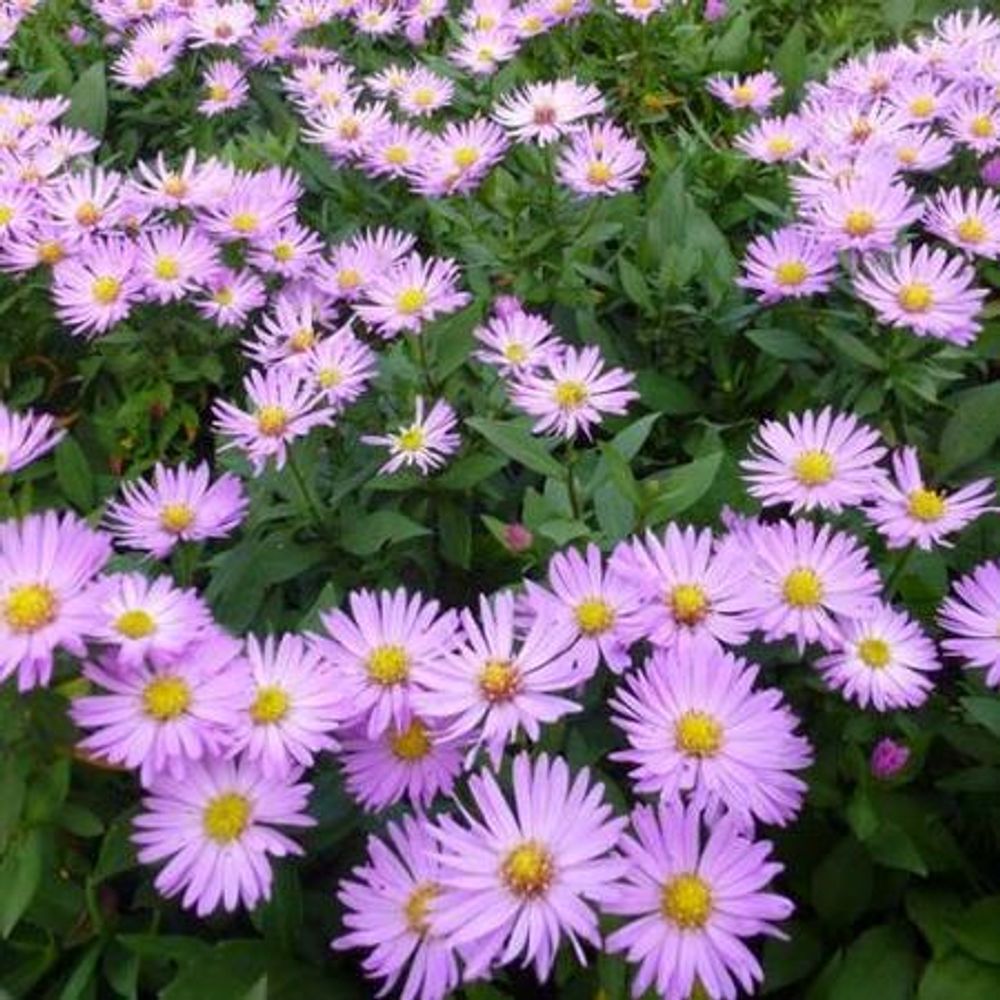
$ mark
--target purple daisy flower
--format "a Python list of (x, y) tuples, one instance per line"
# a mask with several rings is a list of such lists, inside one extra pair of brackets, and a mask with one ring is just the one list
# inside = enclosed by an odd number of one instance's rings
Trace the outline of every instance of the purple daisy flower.
[(279, 826), (307, 827), (315, 824), (306, 811), (311, 785), (295, 782), (295, 777), (269, 779), (254, 762), (207, 759), (192, 765), (182, 779), (161, 775), (152, 782), (143, 801), (144, 811), (135, 818), (133, 838), (140, 863), (149, 864), (167, 861), (155, 879), (156, 889), (167, 898), (181, 896), (181, 905), (203, 917), (221, 907), (229, 913), (241, 905), (250, 910), (270, 898), (272, 873), (268, 858), (302, 854), (300, 846), (274, 827)]
[(708, 91), (729, 107), (735, 109), (748, 109), (759, 113), (767, 110), (785, 91), (774, 74), (770, 70), (744, 77), (734, 76), (728, 79), (721, 76), (715, 76), (709, 79), (707, 86)]
[(1000, 562), (988, 562), (980, 565), (955, 583), (951, 595), (942, 603), (939, 613), (940, 625), (947, 635), (942, 644), (945, 652), (964, 661), (966, 667), (986, 671), (985, 682), (992, 687), (1000, 687), (1000, 566)]
[(990, 191), (971, 190), (964, 191), (958, 187), (938, 192), (929, 202), (926, 209), (924, 223), (929, 231), (968, 253), (994, 259), (1000, 254), (1000, 197)]
[(575, 193), (584, 197), (609, 196), (632, 190), (636, 185), (646, 161), (646, 156), (639, 143), (613, 122), (603, 121), (578, 127), (570, 136), (557, 161), (557, 178)]
[(364, 394), (377, 373), (378, 361), (376, 353), (355, 336), (348, 323), (333, 334), (317, 342), (304, 358), (304, 371), (318, 390), (322, 392), (327, 403), (340, 413)]
[(788, 298), (800, 298), (827, 291), (832, 285), (837, 270), (837, 255), (830, 245), (818, 239), (800, 227), (790, 226), (756, 238), (749, 244), (744, 262), (744, 275), (736, 281), (742, 287), (757, 292), (762, 303), (769, 304)]
[(716, 649), (654, 653), (643, 670), (626, 678), (611, 701), (612, 721), (625, 733), (629, 748), (610, 755), (632, 766), (631, 776), (638, 793), (658, 795), (665, 804), (682, 797), (713, 815), (728, 811), (749, 829), (754, 820), (786, 826), (801, 810), (807, 784), (793, 773), (809, 766), (813, 759), (809, 743), (795, 732), (799, 723), (776, 689), (754, 689), (760, 668)]
[(121, 239), (91, 240), (82, 252), (57, 263), (53, 269), (52, 294), (58, 316), (76, 334), (91, 335), (105, 332), (128, 315), (133, 305), (140, 297), (143, 285), (136, 266), (136, 249), (132, 242)]
[(19, 413), (0, 403), (0, 476), (18, 471), (53, 449), (65, 435), (65, 431), (56, 427), (56, 421), (52, 416), (28, 410)]
[(458, 420), (454, 410), (446, 400), (437, 400), (426, 415), (423, 397), (417, 396), (415, 403), (415, 415), (412, 423), (402, 425), (396, 431), (383, 435), (367, 435), (360, 437), (364, 444), (388, 447), (391, 457), (379, 470), (380, 474), (390, 474), (402, 468), (417, 467), (422, 474), (426, 475), (442, 467), (453, 453), (458, 450), (462, 438), (456, 431)]
[(991, 479), (977, 480), (952, 493), (927, 488), (920, 470), (917, 450), (906, 446), (892, 455), (893, 479), (887, 479), (880, 485), (872, 502), (866, 509), (866, 515), (876, 526), (890, 548), (903, 548), (913, 543), (922, 549), (929, 550), (936, 545), (949, 546), (948, 536), (963, 529), (983, 514), (994, 510), (995, 486)]
[(444, 814), (431, 829), (440, 846), (442, 888), (435, 927), (465, 955), (468, 979), (519, 959), (533, 965), (540, 981), (548, 980), (561, 940), (567, 938), (581, 964), (585, 962), (581, 941), (596, 946), (601, 942), (595, 902), (606, 900), (609, 886), (626, 872), (626, 865), (614, 852), (627, 820), (613, 816), (601, 784), (593, 782), (586, 768), (572, 778), (565, 760), (542, 755), (533, 762), (524, 752), (514, 759), (512, 771), (513, 798), (504, 795), (492, 774), (484, 771), (469, 778), (469, 791), (476, 810), (463, 811), (464, 824)]
[(501, 375), (508, 376), (527, 371), (534, 371), (546, 365), (563, 349), (562, 343), (555, 334), (552, 325), (541, 316), (524, 311), (521, 307), (503, 314), (496, 310), (484, 326), (478, 327), (474, 332), (475, 339), (483, 346), (473, 355), (479, 360), (497, 369)]
[(770, 859), (772, 844), (754, 840), (730, 818), (720, 819), (703, 835), (700, 810), (675, 804), (637, 808), (631, 816), (633, 833), (622, 836), (621, 849), (630, 866), (623, 881), (604, 904), (604, 911), (631, 919), (608, 937), (607, 947), (610, 952), (624, 952), (629, 962), (638, 966), (631, 989), (635, 998), (653, 987), (663, 1000), (692, 1000), (700, 983), (707, 997), (736, 1000), (737, 984), (749, 994), (763, 978), (763, 970), (744, 940), (760, 936), (785, 937), (775, 925), (789, 916), (794, 908), (788, 899), (764, 890), (783, 868)]

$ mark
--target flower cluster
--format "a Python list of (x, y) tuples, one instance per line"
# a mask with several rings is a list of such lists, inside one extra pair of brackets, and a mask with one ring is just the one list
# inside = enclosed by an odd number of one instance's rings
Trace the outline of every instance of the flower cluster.
[[(843, 264), (855, 295), (873, 309), (879, 323), (964, 346), (976, 339), (986, 290), (977, 283), (975, 260), (995, 259), (1000, 248), (1000, 201), (992, 191), (958, 186), (929, 187), (929, 181), (966, 157), (980, 160), (988, 184), (991, 158), (1000, 148), (1000, 101), (997, 90), (996, 52), (1000, 34), (1000, 20), (976, 13), (955, 13), (936, 20), (933, 32), (889, 49), (849, 59), (833, 69), (824, 81), (810, 83), (798, 109), (788, 116), (763, 118), (736, 138), (736, 146), (753, 159), (794, 169), (791, 179), (796, 217), (792, 224), (750, 242), (741, 283), (766, 303), (824, 293), (832, 289)], [(763, 113), (782, 92), (769, 72), (742, 79), (713, 79), (709, 89), (730, 107)], [(917, 226), (934, 242), (912, 242)]]

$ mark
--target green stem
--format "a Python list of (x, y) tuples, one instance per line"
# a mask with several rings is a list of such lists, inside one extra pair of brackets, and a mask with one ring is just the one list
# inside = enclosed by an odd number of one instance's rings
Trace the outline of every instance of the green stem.
[(308, 485), (299, 467), (293, 450), (289, 448), (288, 457), (288, 465), (303, 500), (308, 509), (318, 531), (322, 534), (325, 522), (319, 505)]
[(567, 447), (567, 489), (571, 509), (574, 520), (582, 521), (582, 509), (578, 491), (575, 473), (575, 464), (577, 455), (574, 446), (571, 441)]
[(415, 333), (412, 337), (415, 346), (419, 364), (423, 374), (424, 380), (428, 394), (433, 398), (437, 396), (437, 386), (433, 377), (428, 355), (425, 336), (421, 333)]
[(886, 582), (884, 590), (887, 599), (891, 599), (895, 592), (896, 586), (914, 551), (914, 546), (911, 544), (904, 550), (900, 554), (897, 558), (896, 562)]

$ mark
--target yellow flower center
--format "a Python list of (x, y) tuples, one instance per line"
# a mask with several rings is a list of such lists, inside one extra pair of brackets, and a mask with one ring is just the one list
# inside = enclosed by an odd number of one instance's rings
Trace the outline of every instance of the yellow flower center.
[(552, 391), (552, 399), (562, 410), (575, 410), (584, 405), (589, 400), (589, 390), (584, 383), (573, 380), (566, 380), (557, 383)]
[(733, 88), (732, 92), (732, 96), (735, 102), (743, 105), (748, 104), (754, 100), (756, 93), (754, 88), (747, 84), (742, 84)]
[(972, 119), (970, 123), (970, 132), (974, 137), (986, 139), (993, 137), (997, 128), (989, 115), (979, 115)]
[(802, 567), (792, 570), (785, 579), (782, 590), (785, 602), (792, 607), (801, 609), (817, 607), (822, 600), (824, 592), (823, 584), (817, 573), (812, 568)]
[(408, 897), (403, 910), (407, 928), (412, 933), (424, 937), (430, 930), (429, 915), (430, 904), (440, 893), (440, 887), (435, 883), (427, 882), (416, 885)]
[(5, 204), (6, 205), (0, 205), (0, 225), (6, 225), (15, 217), (15, 211), (13, 207)]
[(316, 340), (314, 331), (308, 327), (304, 327), (295, 331), (289, 339), (289, 346), (294, 352), (301, 353), (307, 351), (314, 345)]
[(55, 619), (58, 607), (57, 595), (47, 586), (35, 583), (17, 586), (11, 589), (3, 603), (4, 618), (10, 630), (15, 633), (34, 633), (50, 623)]
[(117, 278), (109, 275), (103, 275), (94, 279), (91, 286), (92, 297), (99, 305), (109, 305), (115, 302), (120, 294), (121, 284)]
[(357, 287), (363, 282), (363, 277), (358, 270), (351, 268), (344, 268), (339, 271), (337, 277), (337, 282), (341, 289), (351, 290)]
[(835, 465), (833, 457), (827, 451), (815, 449), (802, 452), (793, 462), (793, 473), (800, 484), (807, 486), (825, 485), (833, 479), (835, 472)]
[(87, 201), (80, 205), (75, 214), (75, 219), (80, 225), (87, 226), (94, 226), (98, 224), (101, 219), (101, 211), (93, 202)]
[(515, 365), (522, 364), (528, 360), (528, 351), (524, 344), (517, 342), (509, 342), (503, 349), (502, 353), (505, 359)]
[(945, 515), (947, 507), (946, 501), (942, 495), (936, 491), (920, 488), (909, 493), (907, 501), (907, 511), (910, 516), (920, 521), (927, 523), (934, 522), (941, 519)]
[(428, 298), (426, 291), (418, 287), (411, 287), (405, 289), (398, 294), (396, 298), (396, 305), (398, 310), (405, 315), (411, 315), (420, 311), (427, 304)]
[(552, 857), (546, 848), (537, 841), (530, 840), (521, 844), (508, 853), (501, 866), (501, 873), (504, 883), (514, 895), (529, 899), (536, 898), (544, 894), (551, 884), (554, 872)]
[(712, 892), (707, 883), (698, 875), (691, 873), (685, 873), (674, 877), (663, 886), (661, 897), (661, 914), (681, 930), (700, 930), (706, 925), (713, 909)]
[(231, 306), (235, 300), (235, 295), (231, 288), (224, 287), (214, 291), (213, 298), (216, 303), (223, 306)]
[(221, 82), (216, 82), (209, 85), (207, 89), (208, 97), (213, 101), (218, 102), (222, 102), (228, 99), (230, 95), (230, 88)]
[(40, 263), (48, 265), (52, 265), (62, 260), (65, 255), (62, 245), (57, 240), (49, 240), (39, 244), (37, 248), (37, 256)]
[(970, 216), (962, 220), (956, 228), (957, 235), (965, 242), (973, 244), (978, 244), (984, 241), (988, 235), (988, 231), (982, 220), (974, 216)]
[(409, 762), (423, 760), (430, 752), (433, 745), (426, 727), (419, 719), (414, 719), (407, 728), (394, 733), (390, 738), (390, 745), (394, 756), (401, 760)]
[(169, 675), (156, 678), (146, 685), (142, 694), (143, 709), (146, 715), (159, 722), (164, 722), (178, 718), (186, 712), (191, 702), (191, 693), (187, 682), (178, 676)]
[(924, 118), (933, 114), (936, 108), (936, 100), (930, 95), (922, 95), (915, 98), (910, 102), (909, 107), (910, 113), (916, 117)]
[(700, 585), (687, 583), (674, 586), (668, 596), (668, 602), (674, 618), (679, 623), (690, 626), (696, 625), (702, 621), (708, 613), (710, 605), (708, 595)]
[(400, 450), (408, 453), (414, 453), (419, 451), (425, 446), (426, 436), (421, 426), (414, 425), (400, 432), (396, 438), (397, 445)]
[(593, 185), (606, 185), (612, 180), (614, 175), (611, 167), (605, 162), (601, 160), (594, 160), (589, 164), (586, 174), (586, 178), (589, 183)]
[(259, 431), (265, 436), (276, 437), (281, 435), (287, 427), (288, 421), (288, 414), (283, 407), (276, 405), (265, 405), (258, 410), (256, 416)]
[(386, 147), (384, 151), (384, 157), (387, 162), (394, 165), (403, 165), (409, 162), (411, 158), (410, 151), (405, 145), (394, 144)]
[(274, 245), (272, 249), (272, 255), (275, 260), (281, 263), (286, 263), (294, 259), (295, 255), (295, 249), (294, 244), (287, 242), (279, 242)]
[(857, 646), (857, 653), (862, 662), (868, 667), (874, 670), (885, 668), (889, 663), (891, 658), (890, 647), (882, 638), (869, 637), (860, 641)]
[(794, 141), (788, 135), (781, 134), (773, 136), (768, 142), (767, 145), (768, 152), (773, 156), (778, 157), (786, 156), (790, 154), (794, 151), (795, 147)]
[(170, 174), (162, 181), (162, 191), (169, 196), (175, 198), (180, 198), (186, 195), (188, 191), (188, 185), (182, 178), (175, 174)]
[(918, 160), (918, 150), (913, 147), (902, 147), (897, 150), (897, 159), (905, 165), (912, 165)]
[(274, 685), (258, 687), (254, 701), (250, 708), (250, 715), (253, 722), (259, 725), (273, 724), (282, 721), (287, 715), (290, 708), (290, 700), (288, 694), (281, 688)]
[(410, 659), (405, 648), (399, 645), (388, 644), (381, 646), (375, 647), (370, 654), (367, 661), (367, 669), (369, 677), (376, 684), (387, 687), (403, 683), (409, 677)]
[(174, 280), (179, 276), (180, 272), (179, 264), (176, 258), (166, 256), (157, 258), (153, 268), (153, 272), (155, 277), (162, 280)]
[(230, 223), (233, 230), (239, 233), (251, 233), (257, 230), (259, 226), (259, 219), (256, 213), (247, 211), (235, 213), (231, 218)]
[(452, 158), (454, 165), (460, 170), (465, 170), (473, 166), (480, 159), (480, 153), (476, 148), (469, 146), (462, 146), (456, 148), (453, 153)]
[(195, 512), (190, 506), (184, 503), (168, 503), (161, 508), (159, 520), (161, 527), (170, 533), (179, 534), (191, 526), (195, 518)]
[(575, 609), (575, 618), (580, 631), (587, 636), (594, 636), (602, 634), (612, 628), (616, 619), (615, 610), (605, 601), (599, 598), (590, 598), (581, 602)]
[(125, 612), (118, 617), (115, 623), (116, 630), (121, 634), (130, 639), (142, 639), (156, 632), (156, 622), (149, 613), (142, 609), (134, 609)]
[(202, 816), (203, 831), (207, 837), (220, 845), (226, 845), (239, 839), (246, 830), (250, 823), (252, 809), (250, 800), (244, 795), (233, 792), (226, 792), (211, 798), (205, 807)]
[(911, 313), (925, 313), (934, 305), (934, 296), (932, 288), (924, 282), (914, 282), (900, 287), (897, 296), (897, 300), (902, 309)]
[(675, 723), (674, 734), (676, 749), (689, 756), (703, 758), (714, 756), (721, 747), (723, 739), (723, 728), (715, 718), (704, 712), (691, 710), (684, 713)]
[(861, 237), (869, 235), (874, 231), (876, 222), (875, 216), (869, 210), (858, 209), (848, 212), (844, 220), (843, 229), (850, 236)]
[(317, 374), (317, 381), (320, 386), (325, 389), (333, 388), (341, 384), (344, 378), (343, 374), (339, 369), (328, 367), (320, 370)]
[(786, 287), (795, 287), (800, 285), (809, 277), (809, 270), (806, 264), (800, 260), (789, 260), (776, 265), (774, 272), (775, 279), (779, 285)]
[(413, 103), (421, 107), (426, 107), (432, 104), (435, 99), (435, 94), (432, 89), (425, 87), (420, 87), (413, 91), (411, 95), (411, 99)]
[(480, 688), (485, 698), (492, 703), (509, 701), (519, 692), (521, 685), (520, 673), (516, 666), (510, 661), (488, 660), (484, 666), (479, 678)]

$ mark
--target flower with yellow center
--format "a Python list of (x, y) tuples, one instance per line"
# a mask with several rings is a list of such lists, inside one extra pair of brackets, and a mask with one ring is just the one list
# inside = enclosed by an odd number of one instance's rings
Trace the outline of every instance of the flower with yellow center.
[(48, 240), (38, 244), (36, 250), (37, 256), (39, 263), (47, 265), (53, 265), (64, 259), (65, 253), (62, 245), (56, 240)]
[(422, 937), (427, 935), (430, 930), (429, 912), (432, 901), (440, 894), (441, 890), (438, 884), (430, 882), (416, 884), (404, 904), (403, 911), (407, 928), (410, 932)]
[(308, 327), (302, 327), (293, 332), (289, 340), (289, 346), (295, 353), (303, 353), (311, 349), (315, 343), (316, 339), (313, 329)]
[(161, 527), (170, 533), (179, 535), (191, 526), (195, 519), (195, 512), (189, 505), (181, 502), (166, 503), (160, 510), (159, 521)]
[(480, 152), (475, 147), (467, 146), (460, 146), (453, 151), (452, 160), (456, 168), (460, 170), (467, 170), (476, 164), (480, 158)]
[(583, 600), (575, 609), (574, 614), (576, 622), (580, 630), (584, 635), (592, 637), (605, 633), (614, 626), (616, 618), (615, 610), (607, 601), (596, 597)]
[(556, 383), (552, 390), (552, 399), (560, 409), (570, 411), (578, 409), (585, 405), (589, 398), (589, 390), (585, 384), (576, 380), (564, 380)]
[(154, 633), (157, 628), (155, 620), (148, 612), (142, 609), (132, 609), (121, 614), (115, 621), (115, 629), (122, 635), (129, 639), (136, 640), (148, 637)]
[(0, 207), (0, 225), (8, 225), (15, 216), (15, 210), (11, 205), (3, 204)]
[(996, 126), (991, 117), (987, 115), (978, 115), (971, 120), (969, 127), (972, 136), (976, 138), (987, 139), (992, 138), (996, 131)]
[(516, 896), (526, 899), (534, 899), (546, 893), (552, 883), (554, 872), (552, 856), (544, 846), (535, 840), (528, 840), (511, 850), (504, 859), (501, 865), (501, 876), (508, 889)]
[(433, 746), (427, 727), (418, 719), (414, 719), (408, 727), (392, 734), (389, 741), (392, 752), (397, 759), (408, 762), (423, 760), (430, 752)]
[(428, 296), (425, 290), (419, 287), (414, 286), (404, 289), (396, 295), (396, 306), (400, 313), (407, 315), (414, 315), (424, 308), (428, 301)]
[(184, 679), (175, 675), (167, 675), (154, 678), (144, 688), (142, 694), (142, 707), (147, 716), (158, 722), (170, 721), (178, 718), (187, 712), (192, 700), (190, 688)]
[(420, 107), (426, 107), (432, 104), (435, 99), (435, 94), (432, 89), (425, 87), (419, 87), (412, 92), (410, 96), (412, 103)]
[(517, 365), (522, 364), (528, 360), (528, 351), (523, 343), (512, 341), (504, 346), (502, 352), (504, 359), (512, 364)]
[(266, 725), (281, 722), (287, 715), (290, 709), (290, 700), (286, 691), (277, 685), (267, 685), (258, 688), (253, 702), (250, 708), (250, 715), (253, 722), (257, 725)]
[(189, 189), (187, 183), (179, 176), (175, 174), (168, 174), (163, 180), (161, 186), (163, 192), (169, 196), (176, 199), (184, 197), (188, 192)]
[(202, 824), (204, 835), (222, 847), (239, 839), (250, 825), (252, 812), (252, 804), (246, 796), (235, 792), (225, 792), (210, 799), (204, 808), (202, 815)]
[(386, 147), (383, 154), (386, 161), (391, 164), (399, 166), (407, 164), (411, 161), (411, 154), (409, 149), (405, 145), (399, 144), (392, 144)]
[(836, 471), (836, 467), (833, 457), (829, 452), (819, 449), (810, 449), (799, 454), (792, 463), (792, 470), (796, 479), (800, 484), (809, 487), (825, 485), (833, 479)]
[(822, 582), (815, 570), (807, 567), (800, 567), (792, 570), (786, 577), (782, 587), (783, 597), (786, 603), (793, 608), (804, 609), (814, 608), (820, 605), (824, 595), (824, 590)]
[(209, 99), (216, 102), (224, 102), (230, 97), (231, 91), (229, 87), (220, 82), (214, 82), (207, 87), (207, 94)]
[(905, 165), (911, 165), (917, 162), (919, 154), (916, 148), (908, 146), (903, 146), (898, 149), (896, 153), (898, 161)]
[(121, 282), (112, 275), (103, 275), (95, 278), (91, 285), (91, 294), (96, 303), (103, 305), (110, 305), (118, 299), (121, 289)]
[(897, 300), (901, 308), (909, 313), (926, 313), (934, 304), (934, 293), (930, 286), (922, 282), (913, 282), (908, 284), (901, 286), (897, 293)]
[(716, 756), (723, 743), (723, 727), (712, 715), (696, 710), (691, 710), (684, 713), (676, 720), (674, 728), (674, 739), (676, 750), (690, 757), (705, 758)]
[(287, 241), (278, 241), (272, 248), (272, 256), (278, 263), (286, 263), (292, 261), (295, 257), (295, 245)]
[(712, 892), (708, 884), (700, 877), (693, 873), (683, 873), (672, 878), (664, 885), (661, 894), (661, 915), (681, 931), (700, 930), (705, 927), (713, 910)]
[(414, 424), (400, 432), (395, 439), (396, 445), (400, 451), (407, 453), (416, 453), (420, 451), (424, 448), (426, 441), (426, 435), (423, 429), (418, 425)]
[(767, 149), (770, 154), (775, 157), (782, 157), (790, 155), (795, 150), (795, 144), (790, 136), (783, 134), (779, 134), (772, 137), (767, 144)]
[(974, 244), (982, 243), (989, 235), (988, 230), (982, 220), (975, 216), (970, 216), (963, 219), (956, 227), (956, 232), (959, 238), (967, 243)]
[(870, 235), (874, 231), (876, 224), (876, 219), (873, 213), (864, 209), (856, 209), (847, 213), (844, 220), (843, 229), (849, 236), (862, 237)]
[(79, 206), (75, 214), (75, 219), (80, 225), (90, 227), (96, 226), (102, 218), (102, 214), (97, 205), (90, 201), (86, 201)]
[(344, 378), (342, 371), (333, 367), (326, 367), (318, 371), (316, 375), (317, 382), (321, 388), (326, 389), (335, 388), (343, 382)]
[(674, 586), (667, 595), (667, 603), (674, 618), (678, 623), (689, 626), (695, 626), (705, 619), (710, 609), (710, 601), (704, 588), (697, 584), (683, 583)]
[(907, 513), (916, 520), (926, 523), (931, 523), (939, 520), (947, 513), (947, 504), (945, 499), (939, 492), (922, 488), (910, 492), (907, 498)]
[(611, 182), (614, 176), (612, 168), (603, 160), (594, 160), (588, 166), (586, 173), (586, 178), (589, 183), (596, 186), (604, 186)]
[(367, 673), (372, 682), (384, 687), (388, 687), (404, 683), (409, 678), (410, 664), (410, 658), (406, 648), (396, 644), (385, 644), (374, 648), (369, 655), (366, 664)]
[(909, 105), (909, 110), (912, 115), (919, 118), (923, 118), (931, 116), (935, 112), (937, 104), (933, 96), (925, 94), (917, 97), (912, 100)]
[(38, 631), (55, 620), (58, 609), (58, 600), (54, 591), (46, 585), (39, 583), (31, 583), (14, 586), (3, 601), (3, 617), (9, 629), (16, 634), (30, 634)]
[(774, 268), (774, 277), (778, 284), (784, 287), (797, 287), (803, 284), (809, 276), (809, 269), (803, 261), (797, 259), (781, 262)]
[(242, 234), (249, 234), (254, 232), (260, 227), (260, 220), (257, 214), (249, 211), (235, 213), (230, 220), (230, 225), (235, 232)]
[(495, 660), (489, 660), (485, 664), (480, 674), (479, 681), (480, 689), (487, 701), (494, 703), (510, 701), (521, 690), (521, 678), (520, 673), (516, 665), (509, 661)]
[(170, 256), (161, 256), (156, 259), (153, 268), (153, 274), (158, 279), (167, 281), (176, 279), (180, 273), (180, 268), (178, 260), (174, 257)]
[(741, 105), (746, 105), (752, 102), (756, 96), (756, 92), (754, 88), (748, 84), (744, 83), (734, 87), (732, 91), (732, 96), (735, 102)]
[(288, 425), (289, 419), (287, 412), (283, 407), (276, 405), (265, 405), (258, 410), (256, 414), (257, 425), (261, 434), (270, 437), (277, 437), (283, 434)]
[(337, 284), (341, 290), (351, 290), (360, 286), (363, 281), (363, 276), (357, 269), (351, 268), (342, 268), (337, 274)]
[(885, 640), (874, 637), (866, 637), (857, 644), (857, 654), (860, 660), (868, 667), (873, 670), (880, 670), (889, 665), (891, 658), (891, 649)]

